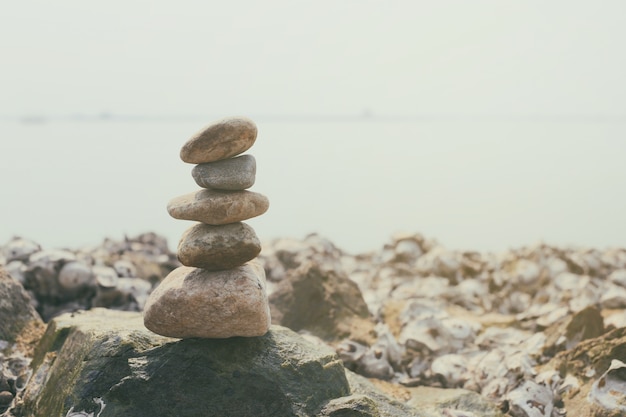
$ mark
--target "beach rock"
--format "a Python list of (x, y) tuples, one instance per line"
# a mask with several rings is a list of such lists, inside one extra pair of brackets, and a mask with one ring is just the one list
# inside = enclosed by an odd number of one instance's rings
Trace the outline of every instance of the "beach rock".
[(205, 188), (209, 188), (225, 190), (243, 190), (252, 186), (255, 182), (256, 166), (256, 159), (251, 155), (244, 155), (236, 157), (204, 164), (196, 165), (192, 170), (192, 175), (198, 186)]
[(261, 252), (261, 244), (253, 228), (244, 223), (237, 222), (228, 224), (216, 226), (199, 223), (187, 230), (183, 235), (178, 246), (178, 259), (184, 266), (197, 267), (212, 271), (229, 269), (242, 265), (256, 257)]
[[(562, 400), (566, 410), (575, 410), (576, 417), (613, 417), (622, 416), (623, 412), (615, 403), (611, 403), (610, 397), (619, 398), (626, 398), (626, 374), (624, 366), (618, 362), (626, 362), (626, 328), (622, 327), (608, 332), (596, 338), (584, 340), (571, 349), (560, 352), (542, 368), (546, 370), (554, 370), (556, 374), (560, 376), (563, 382), (557, 387), (562, 394)], [(573, 383), (566, 383), (567, 379), (573, 379)]]
[(254, 122), (248, 118), (238, 117), (220, 119), (197, 133), (184, 144), (180, 152), (180, 156), (183, 161), (188, 163), (199, 164), (212, 162), (232, 157), (245, 151), (253, 145), (256, 139), (257, 133), (257, 128)]
[(185, 338), (227, 338), (235, 336), (262, 336), (267, 332), (270, 325), (270, 314), (267, 297), (264, 271), (258, 264), (249, 263), (232, 269), (214, 272), (188, 267), (181, 267), (171, 272), (151, 294), (144, 308), (144, 321), (147, 328), (158, 334), (170, 337)]
[(544, 355), (552, 357), (559, 351), (568, 350), (574, 347), (579, 343), (584, 340), (598, 337), (604, 333), (604, 325), (603, 318), (600, 311), (594, 306), (590, 306), (580, 311), (572, 316), (568, 316), (560, 320), (544, 331), (548, 336), (544, 350)]
[(29, 239), (18, 237), (13, 237), (4, 247), (2, 251), (1, 251), (5, 258), (7, 263), (16, 260), (23, 261), (27, 261), (30, 255), (37, 252), (41, 250), (41, 246), (37, 243)]
[(0, 340), (14, 342), (20, 333), (28, 326), (41, 322), (41, 318), (32, 306), (30, 298), (23, 288), (21, 284), (15, 280), (0, 266)]
[[(393, 400), (356, 375), (347, 373), (331, 348), (310, 343), (287, 328), (272, 326), (266, 336), (255, 338), (173, 340), (150, 333), (142, 326), (141, 314), (98, 309), (59, 316), (51, 321), (33, 359), (34, 374), (24, 392), (19, 411), (24, 416), (40, 417), (59, 416), (86, 416), (127, 417), (181, 416), (296, 417), (363, 415), (368, 416), (393, 417), (407, 416), (432, 417)], [(359, 404), (368, 406), (370, 414), (346, 414), (345, 409), (360, 410)]]
[(356, 341), (365, 342), (368, 346), (373, 343), (374, 324), (366, 304), (357, 285), (346, 276), (342, 271), (334, 269), (327, 269), (313, 262), (306, 262), (296, 269), (289, 272), (286, 279), (277, 284), (275, 291), (270, 296), (270, 302), (273, 322), (290, 328), (295, 331), (306, 330), (326, 341), (338, 341), (349, 337)]
[(237, 222), (258, 216), (266, 212), (269, 207), (269, 200), (263, 194), (247, 191), (230, 191), (207, 189), (197, 191), (171, 199), (167, 206), (168, 214), (177, 219), (196, 221), (212, 225), (219, 225)]

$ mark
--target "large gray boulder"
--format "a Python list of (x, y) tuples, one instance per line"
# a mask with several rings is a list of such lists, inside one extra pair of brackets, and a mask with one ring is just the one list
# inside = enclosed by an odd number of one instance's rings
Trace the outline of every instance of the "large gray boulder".
[(264, 337), (219, 339), (173, 339), (153, 334), (144, 328), (140, 313), (95, 309), (90, 311), (61, 315), (50, 322), (33, 359), (33, 375), (22, 395), (21, 404), (12, 411), (14, 416), (53, 417), (96, 416), (100, 417), (213, 416), (261, 417), (266, 416), (384, 416), (430, 416), (391, 399), (362, 382), (352, 384), (339, 358), (331, 348), (310, 342), (288, 329), (274, 325)]

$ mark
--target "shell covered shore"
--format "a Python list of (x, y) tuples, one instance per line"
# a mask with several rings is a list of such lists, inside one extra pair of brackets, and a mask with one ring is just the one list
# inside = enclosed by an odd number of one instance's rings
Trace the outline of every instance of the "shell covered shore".
[[(418, 234), (395, 235), (378, 251), (355, 255), (346, 253), (326, 239), (314, 233), (302, 239), (283, 238), (265, 242), (257, 261), (263, 265), (268, 281), (273, 322), (289, 327), (315, 342), (332, 346), (346, 367), (366, 377), (399, 400), (409, 400), (412, 387), (427, 386), (474, 391), (497, 406), (503, 415), (536, 417), (624, 415), (626, 407), (626, 248), (567, 248), (541, 244), (495, 253), (453, 251)], [(16, 237), (0, 246), (0, 265), (26, 289), (36, 310), (45, 322), (61, 313), (97, 307), (140, 312), (149, 294), (170, 271), (180, 265), (164, 238), (152, 232), (119, 240), (108, 239), (94, 247), (75, 249), (46, 249), (30, 239)], [(8, 384), (6, 398), (9, 402), (28, 378), (28, 351), (0, 355), (3, 366), (1, 382)], [(480, 412), (460, 407), (447, 411), (453, 416), (481, 416)]]

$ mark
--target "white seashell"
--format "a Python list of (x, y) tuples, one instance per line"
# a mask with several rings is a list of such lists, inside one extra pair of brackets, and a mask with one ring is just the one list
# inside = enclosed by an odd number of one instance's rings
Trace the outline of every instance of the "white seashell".
[(100, 287), (105, 288), (112, 288), (116, 287), (119, 280), (119, 278), (116, 272), (113, 268), (104, 266), (94, 266), (92, 270), (96, 278), (97, 283)]
[(545, 267), (550, 275), (548, 276), (554, 277), (560, 274), (568, 271), (567, 263), (563, 260), (559, 258), (551, 257), (545, 261)]
[(394, 249), (395, 255), (394, 260), (396, 261), (409, 263), (414, 261), (424, 253), (418, 243), (414, 240), (405, 239), (398, 242)]
[(419, 278), (401, 284), (391, 291), (391, 298), (401, 300), (415, 298), (439, 298), (449, 290), (449, 280), (445, 278), (430, 276), (423, 278)]
[(29, 268), (32, 268), (34, 266), (41, 266), (43, 267), (49, 264), (53, 264), (63, 262), (68, 262), (76, 260), (76, 255), (70, 251), (53, 249), (51, 250), (44, 250), (37, 252), (30, 256), (29, 261)]
[(95, 284), (95, 278), (90, 267), (81, 262), (73, 261), (65, 264), (61, 269), (58, 276), (58, 281), (61, 287), (66, 290), (80, 290)]
[(552, 305), (548, 305), (552, 307), (547, 313), (539, 317), (536, 321), (537, 325), (544, 327), (548, 327), (563, 318), (566, 317), (570, 310), (568, 306), (558, 307)]
[(4, 251), (5, 262), (9, 262), (14, 260), (27, 261), (31, 255), (41, 250), (41, 246), (35, 242), (31, 240), (18, 237), (15, 237), (4, 246)]
[(119, 278), (117, 285), (117, 290), (123, 294), (128, 296), (132, 296), (136, 303), (139, 310), (142, 310), (147, 300), (152, 289), (152, 285), (148, 281), (138, 278)]
[(537, 281), (540, 275), (540, 270), (539, 265), (532, 261), (525, 259), (518, 259), (513, 268), (510, 272), (511, 278), (512, 283), (516, 286), (524, 286), (532, 284)]
[(446, 383), (446, 387), (456, 387), (461, 386), (468, 378), (467, 373), (468, 365), (468, 361), (464, 356), (457, 354), (446, 354), (435, 359), (431, 365), (431, 372), (435, 375), (442, 376)]
[(589, 399), (593, 402), (607, 409), (613, 410), (626, 411), (626, 364), (617, 359), (613, 359), (609, 368), (598, 380), (593, 383), (591, 390), (589, 394)]
[(508, 393), (506, 397), (510, 406), (509, 414), (516, 417), (550, 417), (554, 409), (553, 400), (553, 394), (549, 388), (527, 379), (521, 386)]
[(536, 332), (525, 340), (519, 346), (520, 349), (525, 352), (531, 357), (535, 357), (536, 358), (541, 356), (544, 350), (547, 339), (547, 336), (542, 332)]
[(113, 267), (119, 277), (131, 278), (137, 276), (136, 268), (133, 263), (127, 260), (118, 260), (114, 262)]
[(622, 287), (626, 287), (626, 269), (619, 269), (614, 271), (606, 278), (610, 281)]
[(616, 328), (626, 327), (626, 311), (620, 311), (607, 316), (604, 320), (605, 327), (607, 327), (612, 326)]
[(611, 283), (607, 283), (602, 294), (600, 298), (600, 303), (602, 308), (613, 309), (622, 309), (626, 308), (626, 288)]
[(584, 288), (589, 284), (590, 277), (586, 275), (579, 275), (568, 272), (564, 272), (556, 276), (554, 280), (554, 284), (556, 288), (562, 291), (575, 291), (580, 290)]
[(361, 358), (367, 351), (367, 347), (359, 343), (349, 340), (345, 340), (339, 344), (336, 348), (337, 353), (339, 357), (344, 363), (348, 368), (354, 370), (356, 367), (358, 362)]
[(516, 346), (522, 343), (530, 337), (531, 333), (529, 332), (513, 328), (504, 328), (493, 326), (488, 328), (478, 336), (476, 337), (475, 341), (476, 345), (483, 349), (490, 349), (499, 346)]
[(27, 269), (26, 265), (21, 261), (15, 260), (10, 262), (4, 267), (7, 272), (17, 281), (24, 284), (25, 280), (25, 273)]

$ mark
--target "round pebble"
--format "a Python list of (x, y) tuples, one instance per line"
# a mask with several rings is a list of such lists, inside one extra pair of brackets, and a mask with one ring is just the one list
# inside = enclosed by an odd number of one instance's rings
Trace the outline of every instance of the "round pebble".
[(212, 162), (232, 157), (244, 152), (254, 144), (257, 134), (257, 128), (254, 122), (248, 118), (238, 117), (232, 117), (219, 120), (197, 133), (183, 145), (180, 152), (180, 156), (183, 161), (188, 163), (199, 164)]
[(179, 260), (183, 265), (201, 268), (213, 271), (227, 269), (242, 265), (256, 257), (261, 252), (261, 244), (253, 228), (246, 224), (239, 222), (217, 226), (200, 223), (195, 225), (186, 231), (182, 237), (178, 246), (177, 255)]

